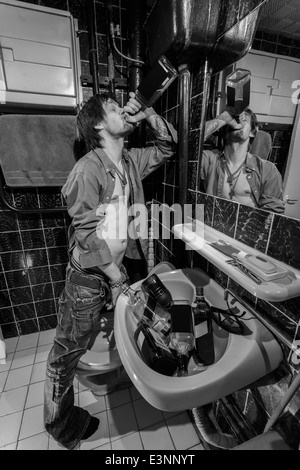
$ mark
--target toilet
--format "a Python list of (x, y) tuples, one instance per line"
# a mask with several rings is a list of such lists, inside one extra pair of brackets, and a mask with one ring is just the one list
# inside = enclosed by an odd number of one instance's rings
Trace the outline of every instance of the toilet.
[(115, 341), (114, 332), (114, 310), (106, 312), (102, 314), (100, 329), (94, 333), (89, 343), (87, 352), (81, 357), (76, 369), (75, 375), (80, 383), (91, 390), (95, 396), (101, 396), (120, 389), (131, 386), (132, 384), (124, 368), (120, 359)]

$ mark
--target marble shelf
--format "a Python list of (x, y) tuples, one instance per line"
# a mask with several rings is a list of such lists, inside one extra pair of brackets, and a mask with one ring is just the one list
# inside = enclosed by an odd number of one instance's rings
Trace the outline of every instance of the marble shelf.
[[(262, 300), (273, 302), (280, 302), (300, 296), (300, 271), (293, 268), (242, 243), (208, 226), (201, 222), (181, 224), (174, 225), (172, 230), (176, 238), (180, 239), (186, 244), (188, 248), (196, 251), (236, 282), (253, 295)], [(273, 263), (280, 269), (288, 271), (287, 276), (271, 281), (263, 281), (259, 284), (253, 280), (238, 267), (227, 263), (231, 258), (213, 247), (209, 244), (221, 240), (223, 240), (231, 245), (239, 251), (244, 251), (252, 255), (260, 256)]]

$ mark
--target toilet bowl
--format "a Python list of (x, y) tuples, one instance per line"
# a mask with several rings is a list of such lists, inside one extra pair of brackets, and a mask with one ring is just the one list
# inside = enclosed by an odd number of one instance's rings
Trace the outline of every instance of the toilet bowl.
[(114, 334), (114, 311), (112, 310), (104, 313), (101, 318), (100, 328), (93, 334), (89, 343), (87, 352), (81, 357), (76, 369), (75, 375), (80, 383), (91, 390), (96, 395), (101, 396), (116, 390), (129, 386), (131, 382), (124, 369), (116, 346)]

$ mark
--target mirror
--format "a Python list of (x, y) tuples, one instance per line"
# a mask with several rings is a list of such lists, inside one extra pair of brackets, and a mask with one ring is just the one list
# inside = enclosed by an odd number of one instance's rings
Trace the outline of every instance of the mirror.
[(286, 202), (284, 215), (300, 220), (300, 196), (298, 152), (300, 141), (300, 112), (299, 108), (300, 74), (300, 36), (293, 33), (292, 22), (289, 18), (290, 12), (285, 7), (286, 2), (282, 1), (275, 6), (270, 2), (263, 6), (258, 26), (251, 50), (240, 60), (231, 67), (220, 72), (219, 89), (221, 96), (217, 104), (217, 111), (214, 115), (218, 114), (225, 109), (224, 103), (225, 81), (227, 75), (237, 68), (247, 69), (251, 71), (251, 92), (250, 107), (257, 116), (261, 130), (271, 136), (272, 146), (268, 159), (275, 164), (282, 177), (283, 183), (283, 197)]

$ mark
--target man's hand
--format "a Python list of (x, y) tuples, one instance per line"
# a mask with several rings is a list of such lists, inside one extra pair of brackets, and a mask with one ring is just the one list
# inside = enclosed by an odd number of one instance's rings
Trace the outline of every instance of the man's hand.
[(225, 121), (228, 126), (235, 130), (239, 130), (243, 128), (243, 124), (242, 124), (245, 120), (245, 112), (241, 113), (237, 118), (231, 115), (228, 111), (224, 111), (221, 115), (222, 119)]
[(145, 119), (146, 119), (146, 115), (144, 111), (141, 110), (142, 106), (140, 102), (135, 98), (135, 94), (134, 92), (130, 92), (129, 94), (130, 98), (126, 105), (124, 107), (124, 111), (126, 114), (126, 121), (131, 124), (136, 125)]

